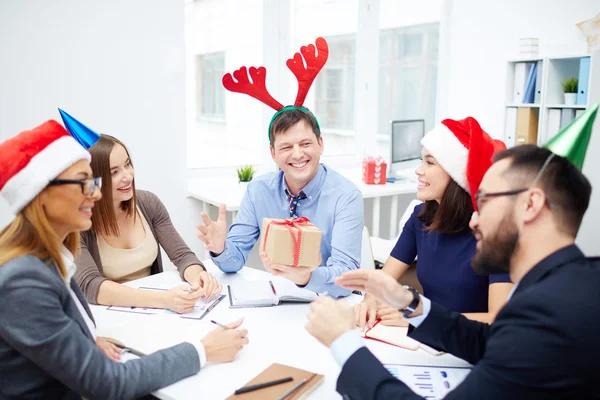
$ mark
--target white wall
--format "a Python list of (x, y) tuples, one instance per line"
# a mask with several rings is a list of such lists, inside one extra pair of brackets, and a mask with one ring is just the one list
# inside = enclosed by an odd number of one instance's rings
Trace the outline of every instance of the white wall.
[[(136, 187), (153, 190), (165, 203), (177, 228), (194, 250), (198, 250), (193, 221), (198, 219), (186, 197), (186, 177), (184, 3), (180, 0), (105, 0), (101, 1), (89, 0), (13, 0), (0, 2), (0, 141), (51, 118), (60, 119), (56, 108), (61, 107), (95, 130), (116, 136), (129, 146), (136, 169)], [(0, 209), (0, 222), (8, 223), (9, 216)]]
[(439, 85), (437, 119), (452, 118), (463, 118), (470, 115), (478, 119), (484, 129), (497, 138), (503, 138), (506, 60), (518, 57), (519, 37), (539, 37), (541, 57), (565, 54), (584, 54), (587, 49), (587, 43), (575, 24), (596, 15), (600, 10), (600, 3), (596, 0), (563, 0), (550, 2), (546, 0), (514, 0), (492, 1), (464, 0), (446, 0), (440, 35), (444, 35), (441, 45), (439, 65), (440, 76), (447, 78)]
[[(446, 0), (442, 13), (439, 69), (439, 77), (444, 79), (438, 85), (438, 102), (437, 119), (450, 118), (463, 118), (469, 115), (476, 117), (488, 133), (497, 138), (503, 137), (506, 61), (518, 57), (519, 37), (539, 37), (541, 57), (587, 53), (587, 43), (575, 24), (593, 17), (600, 11), (600, 3), (596, 0), (563, 0), (559, 1), (529, 0), (480, 1), (475, 0)], [(594, 188), (590, 206), (578, 237), (578, 243), (587, 255), (600, 255), (600, 251), (595, 234), (600, 222), (600, 116), (597, 121), (583, 170)]]

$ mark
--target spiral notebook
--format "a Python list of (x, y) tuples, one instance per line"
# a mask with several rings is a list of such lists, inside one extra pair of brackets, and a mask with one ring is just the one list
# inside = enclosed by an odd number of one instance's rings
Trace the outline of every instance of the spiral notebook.
[(246, 383), (243, 387), (268, 382), (287, 377), (292, 377), (293, 381), (237, 395), (233, 394), (226, 400), (277, 400), (300, 382), (306, 379), (306, 382), (296, 390), (285, 397), (285, 400), (297, 400), (307, 398), (323, 381), (324, 376), (319, 374), (285, 365), (274, 363), (250, 381)]

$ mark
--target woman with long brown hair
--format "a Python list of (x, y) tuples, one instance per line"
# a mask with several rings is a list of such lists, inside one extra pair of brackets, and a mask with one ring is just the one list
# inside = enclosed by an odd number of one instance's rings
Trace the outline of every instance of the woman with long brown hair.
[(78, 285), (71, 279), (76, 269), (74, 258), (79, 247), (79, 232), (91, 228), (92, 209), (100, 198), (101, 180), (93, 175), (89, 164), (90, 156), (61, 125), (54, 121), (49, 121), (32, 130), (26, 131), (0, 144), (0, 192), (16, 217), (0, 234), (0, 398), (35, 398), (72, 399), (84, 397), (91, 399), (135, 398), (145, 395), (197, 373), (206, 362), (232, 361), (241, 348), (248, 343), (246, 329), (238, 329), (241, 320), (230, 325), (230, 329), (217, 328), (201, 340), (186, 342), (127, 363), (116, 362), (103, 353), (96, 344), (96, 329), (93, 316)]
[[(470, 319), (491, 323), (499, 309), (504, 305), (513, 286), (507, 274), (484, 276), (477, 275), (471, 266), (471, 259), (475, 252), (477, 240), (469, 228), (469, 223), (475, 207), (475, 196), (486, 170), (491, 166), (493, 153), (506, 149), (503, 142), (491, 139), (474, 118), (469, 117), (460, 121), (446, 119), (423, 138), (422, 162), (416, 171), (418, 178), (417, 198), (425, 202), (416, 206), (383, 268), (385, 272), (397, 279), (401, 278), (418, 255), (416, 271), (425, 296), (454, 311), (462, 313)], [(356, 306), (355, 311), (357, 322), (362, 329), (372, 327), (378, 319), (385, 325), (407, 325), (399, 311), (388, 307), (381, 307), (367, 294), (362, 303)]]
[[(135, 171), (129, 151), (121, 141), (109, 135), (100, 135), (100, 139), (89, 150), (92, 156), (91, 166), (95, 176), (101, 177), (103, 181), (102, 193), (103, 197), (98, 203), (92, 219), (92, 229), (81, 234), (81, 251), (76, 261), (78, 268), (75, 278), (90, 303), (108, 305), (166, 308), (179, 313), (192, 311), (197, 300), (202, 297), (210, 298), (220, 293), (222, 286), (207, 270), (185, 243), (172, 224), (166, 208), (156, 195), (149, 191), (135, 190)], [(168, 291), (149, 291), (137, 290), (121, 284), (129, 281), (162, 272), (161, 246), (177, 268), (182, 278), (189, 283), (174, 288)], [(193, 291), (189, 292), (190, 284)]]

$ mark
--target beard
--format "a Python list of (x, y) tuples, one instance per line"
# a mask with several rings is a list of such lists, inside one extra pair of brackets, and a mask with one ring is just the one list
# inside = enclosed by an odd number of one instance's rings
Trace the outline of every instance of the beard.
[(474, 231), (481, 237), (481, 246), (472, 259), (472, 266), (477, 274), (484, 275), (503, 273), (509, 273), (512, 256), (518, 248), (519, 230), (514, 220), (512, 212), (503, 218), (495, 235), (488, 238), (484, 237), (479, 230)]

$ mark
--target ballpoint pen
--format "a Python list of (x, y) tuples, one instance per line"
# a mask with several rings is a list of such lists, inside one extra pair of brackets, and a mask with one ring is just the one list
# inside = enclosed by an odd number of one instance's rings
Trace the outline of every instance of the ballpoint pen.
[(293, 393), (301, 387), (307, 382), (307, 379), (306, 378), (294, 386), (281, 396), (276, 400), (283, 400)]
[(220, 323), (213, 320), (210, 321), (210, 322), (217, 325), (218, 326), (224, 329), (231, 329), (231, 328), (225, 325)]
[(236, 390), (234, 393), (236, 395), (242, 394), (248, 392), (265, 388), (293, 381), (293, 377), (287, 377), (285, 378), (279, 379), (263, 383), (247, 386), (241, 388)]

